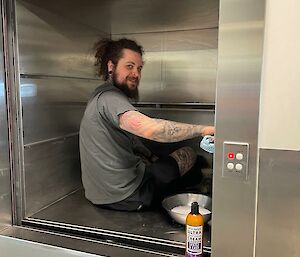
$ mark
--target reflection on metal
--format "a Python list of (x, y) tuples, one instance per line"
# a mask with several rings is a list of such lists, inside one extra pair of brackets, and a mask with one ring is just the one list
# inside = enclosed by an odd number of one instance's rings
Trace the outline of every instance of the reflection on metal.
[[(257, 141), (261, 71), (264, 25), (264, 7), (265, 1), (257, 0), (240, 0), (236, 1), (222, 0), (220, 7), (218, 71), (216, 106), (216, 149), (214, 157), (213, 209), (212, 244), (212, 256), (217, 257), (254, 257), (256, 216), (257, 162)], [(244, 142), (249, 143), (249, 165), (247, 181), (236, 181), (235, 178), (222, 177), (222, 146), (224, 141)]]
[[(57, 15), (55, 16), (64, 17), (66, 21), (71, 22), (73, 24), (77, 24), (81, 26), (81, 28), (83, 24), (87, 30), (92, 28), (98, 32), (94, 34), (110, 34), (111, 28), (111, 21), (110, 23), (111, 15), (110, 11), (112, 4), (116, 4), (116, 0), (113, 1), (109, 0), (90, 0), (86, 1), (78, 0), (72, 0), (71, 4), (69, 0), (60, 0), (58, 4), (48, 0), (22, 0), (22, 4), (28, 8), (35, 6), (36, 11), (37, 10), (42, 10), (44, 14), (46, 13), (51, 13)], [(40, 13), (39, 11), (35, 13)]]
[(178, 0), (169, 1), (165, 0), (151, 1), (145, 0), (116, 0), (111, 7), (111, 33), (116, 34), (149, 32), (183, 30), (188, 30), (210, 28), (218, 26), (218, 0), (184, 0), (186, 1)]
[(8, 127), (9, 133), (9, 147), (11, 180), (12, 200), (12, 224), (20, 224), (22, 219), (24, 216), (24, 208), (25, 204), (24, 199), (25, 192), (24, 177), (24, 165), (23, 161), (24, 159), (23, 144), (22, 114), (19, 84), (19, 62), (18, 64), (19, 57), (17, 45), (18, 45), (18, 40), (16, 31), (15, 16), (15, 1), (2, 1), (3, 29), (4, 59), (5, 71), (5, 77), (7, 96)]
[(47, 78), (35, 79), (21, 79), (21, 93), (23, 85), (33, 85), (36, 89), (36, 95), (29, 97), (22, 95), (24, 134), (24, 144), (26, 145), (45, 140), (58, 137), (62, 137), (71, 133), (75, 133), (79, 131), (79, 125), (87, 102), (92, 92), (99, 84), (99, 80), (88, 80), (51, 77), (45, 77)]
[[(6, 93), (4, 81), (5, 81), (3, 50), (3, 42), (4, 41), (0, 40), (0, 207), (0, 230), (4, 227), (12, 224), (11, 209), (11, 203), (10, 172), (9, 157), (8, 134), (7, 116), (6, 99)], [(4, 18), (1, 14), (0, 26), (0, 37), (2, 40), (3, 36), (2, 30), (3, 26), (3, 18)], [(1, 1), (1, 11), (0, 13), (3, 14), (3, 1)]]
[(20, 93), (22, 96), (23, 97), (33, 97), (37, 96), (37, 88), (35, 84), (27, 83), (27, 84), (25, 83), (20, 85)]
[(20, 73), (25, 74), (42, 74), (49, 75), (78, 77), (95, 78), (95, 73), (93, 67), (93, 52), (92, 48), (94, 43), (98, 37), (108, 35), (87, 27), (73, 22), (63, 17), (50, 12), (36, 5), (31, 4), (24, 1), (17, 1), (17, 19), (20, 55)]
[(43, 144), (35, 144), (30, 147), (26, 147), (25, 152), (26, 191), (26, 211), (25, 216), (27, 217), (58, 200), (64, 197), (69, 193), (73, 191), (81, 185), (79, 156), (78, 149), (78, 137), (73, 136), (59, 141), (54, 141)]
[(299, 203), (300, 195), (300, 151), (295, 151), (268, 149), (260, 149), (259, 159), (259, 165), (258, 208), (257, 231), (257, 237), (256, 256), (261, 257), (270, 256), (274, 257), (289, 256), (300, 256), (300, 225), (299, 221), (300, 213), (300, 207)]

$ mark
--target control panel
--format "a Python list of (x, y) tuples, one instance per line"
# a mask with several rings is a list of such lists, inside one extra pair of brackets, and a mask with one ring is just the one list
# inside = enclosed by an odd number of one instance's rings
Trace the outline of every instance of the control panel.
[(223, 166), (222, 173), (223, 177), (233, 177), (238, 178), (242, 180), (247, 180), (248, 174), (248, 162), (249, 148), (249, 144), (247, 143), (235, 142), (226, 142), (225, 140), (223, 147)]

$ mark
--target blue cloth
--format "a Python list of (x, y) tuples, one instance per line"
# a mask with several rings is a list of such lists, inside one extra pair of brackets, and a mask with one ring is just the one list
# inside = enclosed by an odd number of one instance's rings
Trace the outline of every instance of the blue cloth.
[(208, 152), (213, 154), (215, 150), (214, 140), (214, 136), (212, 136), (208, 135), (204, 137), (200, 143), (200, 147), (204, 150)]

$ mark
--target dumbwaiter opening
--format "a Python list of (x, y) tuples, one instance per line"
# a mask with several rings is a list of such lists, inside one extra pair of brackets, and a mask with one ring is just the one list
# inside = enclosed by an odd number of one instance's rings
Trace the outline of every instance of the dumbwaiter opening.
[[(196, 195), (201, 195), (201, 200), (211, 210), (213, 154), (202, 149), (200, 145), (203, 136), (214, 133), (206, 133), (174, 142), (156, 142), (142, 137), (138, 138), (152, 153), (147, 157), (165, 158), (179, 149), (191, 149), (195, 155), (191, 170), (168, 186), (167, 192), (156, 206), (149, 209), (127, 212), (97, 206), (87, 199), (82, 184), (82, 177), (79, 153), (79, 129), (88, 102), (98, 86), (104, 84), (104, 80), (95, 75), (94, 43), (102, 39), (109, 38), (115, 42), (122, 38), (132, 39), (144, 48), (143, 62), (139, 66), (143, 66), (142, 73), (139, 84), (139, 98), (131, 103), (136, 110), (156, 120), (170, 120), (176, 122), (214, 126), (214, 117), (218, 40), (218, 1), (150, 1), (113, 1), (74, 1), (71, 6), (69, 1), (63, 1), (58, 5), (45, 1), (17, 1), (17, 23), (20, 71), (20, 91), (23, 111), (24, 151), (23, 201), (18, 207), (24, 215), (21, 219), (24, 225), (56, 230), (83, 236), (101, 238), (125, 244), (182, 254), (185, 247), (185, 238), (184, 225), (172, 215), (173, 201), (180, 201), (183, 206)], [(208, 219), (205, 228), (204, 252), (210, 253), (210, 235), (211, 223)], [(170, 198), (176, 194), (179, 198)], [(140, 204), (134, 208), (139, 210)]]

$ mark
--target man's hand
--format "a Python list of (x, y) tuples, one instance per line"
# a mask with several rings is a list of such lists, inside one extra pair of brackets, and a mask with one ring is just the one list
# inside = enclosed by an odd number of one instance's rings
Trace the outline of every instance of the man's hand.
[(201, 132), (202, 136), (210, 135), (214, 135), (215, 131), (215, 127), (213, 126), (207, 126), (203, 128)]

